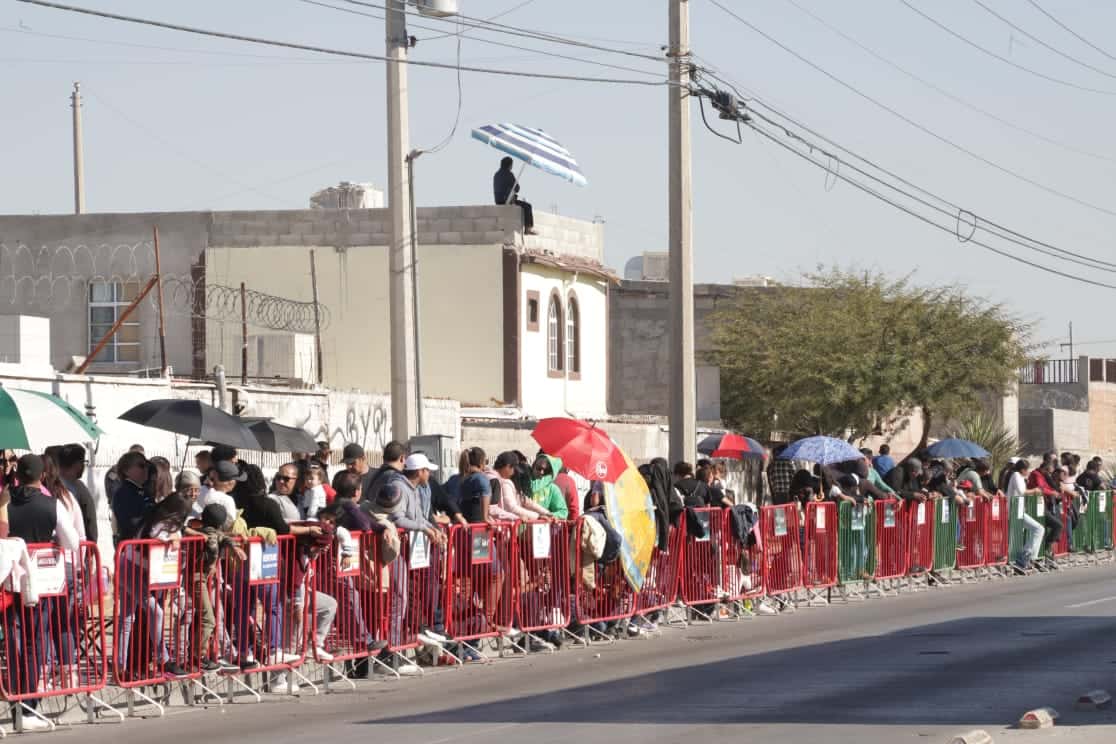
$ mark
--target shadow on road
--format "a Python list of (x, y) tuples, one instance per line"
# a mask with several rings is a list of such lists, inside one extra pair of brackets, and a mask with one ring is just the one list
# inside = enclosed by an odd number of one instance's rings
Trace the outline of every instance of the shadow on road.
[[(426, 713), (402, 716), (386, 713), (362, 724), (439, 723), (594, 723), (685, 724), (808, 723), (1000, 726), (1010, 724), (1029, 708), (1052, 704), (1064, 714), (1060, 725), (1093, 725), (1116, 722), (1111, 712), (1072, 715), (1072, 703), (1084, 690), (1116, 686), (1116, 619), (1107, 617), (974, 617), (887, 634), (749, 654), (744, 643), (724, 647), (731, 658), (522, 696), (501, 691), (485, 694), (493, 676), (478, 679), (467, 700), (440, 699), (438, 690), (422, 690), (431, 704)], [(709, 644), (708, 628), (694, 626), (659, 643)], [(607, 676), (607, 668), (587, 666), (583, 676)], [(610, 664), (609, 654), (590, 664)], [(546, 675), (545, 662), (535, 667), (538, 675)]]

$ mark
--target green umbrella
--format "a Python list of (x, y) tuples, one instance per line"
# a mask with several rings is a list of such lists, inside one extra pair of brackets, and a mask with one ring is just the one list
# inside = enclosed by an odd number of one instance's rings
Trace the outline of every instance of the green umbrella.
[(0, 448), (27, 450), (39, 453), (49, 446), (97, 440), (103, 432), (87, 417), (67, 402), (51, 394), (25, 390), (0, 387)]

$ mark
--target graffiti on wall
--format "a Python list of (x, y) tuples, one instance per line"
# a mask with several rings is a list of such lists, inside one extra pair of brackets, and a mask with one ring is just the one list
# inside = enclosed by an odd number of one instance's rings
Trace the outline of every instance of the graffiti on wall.
[(327, 441), (332, 449), (342, 449), (346, 443), (357, 443), (367, 450), (372, 451), (380, 450), (390, 439), (389, 415), (384, 398), (369, 400), (354, 396), (348, 400), (342, 416), (336, 416), (332, 410), (327, 420), (322, 420), (316, 429), (310, 424), (314, 413), (308, 412), (302, 420), (294, 425), (313, 433), (316, 440)]

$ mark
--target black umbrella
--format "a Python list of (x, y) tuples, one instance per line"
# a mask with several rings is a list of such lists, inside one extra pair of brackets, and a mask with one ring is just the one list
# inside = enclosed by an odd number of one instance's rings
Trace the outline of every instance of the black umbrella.
[(195, 439), (214, 442), (246, 450), (260, 450), (260, 444), (250, 430), (237, 418), (219, 409), (196, 400), (178, 399), (157, 399), (141, 403), (118, 417), (123, 420), (188, 436)]
[(241, 419), (259, 442), (261, 450), (267, 452), (316, 452), (317, 444), (313, 436), (304, 430), (294, 427), (279, 424), (269, 419), (245, 417)]

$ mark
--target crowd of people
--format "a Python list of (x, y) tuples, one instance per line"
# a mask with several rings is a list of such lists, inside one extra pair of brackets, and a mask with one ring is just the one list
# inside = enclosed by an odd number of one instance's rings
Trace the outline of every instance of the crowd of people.
[[(557, 457), (506, 450), (492, 458), (478, 446), (462, 450), (456, 471), (446, 477), (426, 455), (393, 441), (384, 446), (378, 468), (360, 444), (345, 444), (337, 467), (325, 442), (313, 453), (296, 453), (270, 477), (231, 447), (220, 445), (196, 453), (194, 467), (175, 472), (166, 457), (148, 457), (141, 445), (133, 445), (106, 474), (104, 484), (119, 561), (130, 574), (116, 577), (113, 667), (119, 680), (135, 669), (137, 617), (145, 615), (151, 661), (166, 679), (189, 676), (179, 649), (169, 648), (162, 629), (166, 595), (150, 588), (148, 560), (133, 548), (139, 539), (179, 546), (189, 538), (198, 547), (201, 581), (187, 593), (197, 620), (202, 673), (239, 673), (270, 669), (269, 687), (280, 692), (298, 689), (289, 668), (308, 654), (323, 664), (334, 660), (325, 642), (340, 614), (370, 655), (347, 663), (349, 675), (362, 676), (377, 668), (402, 675), (420, 674), (416, 661), (479, 661), (476, 646), (448, 637), (445, 612), (433, 590), (418, 600), (431, 606), (418, 633), (420, 651), (409, 660), (397, 654), (408, 601), (407, 561), (398, 559), (401, 538), (444, 549), (453, 526), (512, 524), (521, 521), (553, 523), (591, 516), (605, 538), (602, 556), (615, 557), (620, 537), (604, 515), (605, 484), (575, 478)], [(754, 504), (742, 504), (727, 484), (725, 463), (708, 460), (670, 464), (660, 457), (640, 467), (654, 505), (657, 548), (666, 551), (672, 526), (686, 515), (688, 531), (705, 529), (691, 510), (709, 508), (741, 510), (744, 535), (758, 520), (758, 506), (833, 501), (869, 508), (879, 498), (924, 503), (947, 499), (960, 509), (979, 500), (1041, 498), (1047, 505), (1041, 516), (1024, 515), (1025, 545), (1011, 561), (1021, 573), (1040, 566), (1035, 560), (1078, 516), (1056, 505), (1062, 493), (1088, 494), (1106, 488), (1099, 457), (1083, 465), (1077, 455), (1048, 453), (1033, 471), (1026, 459), (1014, 458), (996, 475), (984, 460), (940, 460), (920, 451), (896, 463), (885, 444), (877, 451), (861, 450), (862, 458), (827, 466), (804, 467), (773, 452)], [(19, 537), (26, 543), (54, 543), (69, 552), (98, 539), (97, 506), (83, 480), (87, 452), (80, 444), (72, 444), (18, 457), (6, 450), (0, 472), (0, 538)], [(364, 546), (353, 535), (371, 535), (390, 573), (391, 614), (385, 627), (371, 627), (352, 579), (342, 578), (310, 588), (301, 579), (310, 563), (324, 551), (336, 551), (343, 565), (358, 561)], [(483, 621), (523, 649), (544, 650), (562, 644), (561, 630), (522, 634), (510, 610), (496, 614), (507, 593), (508, 570), (496, 559), (485, 586), (468, 585), (469, 601), (483, 608)], [(248, 570), (233, 571), (223, 579), (229, 607), (220, 619), (207, 584), (219, 565), (245, 566), (249, 538), (269, 545), (288, 545), (283, 563), (291, 566), (283, 582), (260, 585), (249, 580)], [(6, 609), (5, 651), (11, 659), (35, 646), (20, 623), (31, 617), (17, 594)], [(653, 631), (655, 615), (633, 619), (623, 632)], [(298, 621), (309, 606), (314, 609), (305, 632)], [(19, 683), (33, 691), (37, 683), (34, 671)], [(570, 628), (580, 630), (574, 611)], [(615, 629), (602, 623), (600, 634)]]

